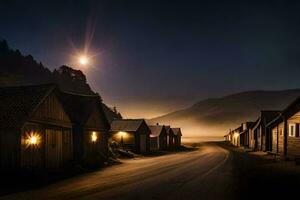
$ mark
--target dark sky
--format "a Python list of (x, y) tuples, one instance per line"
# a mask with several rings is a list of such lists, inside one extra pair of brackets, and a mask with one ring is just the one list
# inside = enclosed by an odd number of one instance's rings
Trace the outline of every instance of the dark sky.
[(89, 52), (97, 55), (93, 60), (93, 67), (81, 69), (86, 73), (93, 88), (99, 92), (107, 103), (119, 107), (126, 117), (150, 117), (181, 108), (204, 98), (220, 96), (239, 91), (259, 89), (275, 89), (300, 88), (300, 4), (295, 1), (213, 1), (165, 1), (161, 0), (143, 1), (112, 1), (28, 1), (0, 0), (0, 38), (6, 39), (12, 47), (20, 49), (23, 53), (32, 55), (51, 69), (66, 64), (79, 68), (70, 58), (74, 51), (74, 47), (80, 50), (90, 40)]

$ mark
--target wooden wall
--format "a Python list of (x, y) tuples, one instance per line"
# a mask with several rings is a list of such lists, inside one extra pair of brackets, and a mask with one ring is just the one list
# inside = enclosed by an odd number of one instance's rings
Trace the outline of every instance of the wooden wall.
[[(290, 124), (296, 124), (296, 128), (298, 133), (295, 133), (298, 135), (293, 136), (289, 136), (288, 132), (287, 135), (288, 135), (287, 142), (287, 156), (291, 157), (300, 156), (300, 139), (299, 132), (300, 116), (300, 112), (298, 112), (295, 114), (287, 120), (287, 126), (288, 128)], [(289, 132), (289, 127), (288, 130)]]
[[(68, 162), (73, 159), (73, 146), (72, 125), (69, 118), (65, 112), (55, 93), (52, 93), (40, 104), (33, 114), (27, 121), (22, 128), (19, 134), (21, 142), (21, 166), (28, 168), (39, 168), (43, 167), (50, 168), (57, 168), (62, 166)], [(39, 138), (39, 144), (35, 145), (29, 145), (27, 141), (29, 137), (32, 133), (36, 134)]]
[(159, 137), (150, 137), (150, 150), (159, 150), (160, 148), (160, 144), (159, 146), (160, 141)]
[[(21, 167), (28, 168), (40, 168), (44, 167), (45, 149), (45, 138), (44, 136), (45, 132), (41, 125), (33, 123), (26, 123), (26, 124), (22, 130), (21, 139)], [(37, 145), (29, 145), (27, 141), (32, 134), (38, 137), (39, 138), (38, 143)]]
[[(87, 155), (93, 155), (98, 154), (102, 156), (102, 157), (106, 159), (107, 157), (107, 152), (108, 150), (106, 132), (93, 129), (88, 129), (90, 130), (85, 129), (84, 132), (84, 154)], [(97, 139), (96, 141), (92, 141), (91, 137), (94, 131), (95, 135), (96, 133)]]
[(71, 123), (69, 118), (64, 110), (62, 105), (59, 101), (55, 94), (53, 93), (48, 96), (45, 100), (38, 108), (30, 119), (30, 120), (37, 121), (46, 122), (47, 124), (51, 124), (61, 126), (71, 127)]
[(278, 126), (278, 153), (283, 155), (284, 153), (284, 123), (280, 123)]
[(19, 167), (20, 157), (20, 149), (19, 151), (20, 143), (20, 139), (18, 135), (19, 135), (20, 130), (0, 130), (0, 168), (12, 169), (17, 168)]
[(68, 164), (68, 162), (74, 159), (73, 153), (73, 139), (72, 130), (70, 129), (63, 129), (63, 139), (62, 143), (63, 153), (63, 165)]
[(162, 132), (159, 137), (159, 141), (160, 145), (159, 145), (161, 150), (166, 150), (167, 148), (167, 134), (165, 129), (163, 129)]

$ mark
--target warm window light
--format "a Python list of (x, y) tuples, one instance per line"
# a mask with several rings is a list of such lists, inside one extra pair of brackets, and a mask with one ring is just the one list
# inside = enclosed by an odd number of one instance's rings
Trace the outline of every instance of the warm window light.
[(28, 138), (26, 140), (27, 146), (34, 146), (39, 144), (40, 142), (40, 138), (39, 134), (32, 132), (29, 134), (28, 133), (26, 137)]
[(96, 142), (97, 140), (97, 133), (96, 132), (92, 132), (91, 138), (92, 142)]

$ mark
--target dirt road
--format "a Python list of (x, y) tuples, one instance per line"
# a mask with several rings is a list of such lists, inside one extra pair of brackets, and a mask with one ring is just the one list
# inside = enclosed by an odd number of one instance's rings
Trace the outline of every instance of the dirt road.
[(179, 153), (157, 157), (145, 158), (140, 158), (133, 160), (127, 160), (122, 164), (111, 167), (89, 174), (84, 175), (56, 183), (40, 189), (11, 195), (2, 197), (4, 199), (91, 199), (234, 199), (237, 189), (237, 181), (234, 174), (231, 155), (229, 151), (214, 143), (205, 143), (196, 151)]

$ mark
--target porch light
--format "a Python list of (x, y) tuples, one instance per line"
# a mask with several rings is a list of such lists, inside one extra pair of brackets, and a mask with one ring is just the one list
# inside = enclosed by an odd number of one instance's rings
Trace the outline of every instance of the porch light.
[(40, 143), (40, 139), (41, 139), (39, 134), (32, 132), (29, 134), (27, 134), (27, 137), (26, 142), (28, 146), (35, 146), (39, 144)]
[(121, 137), (125, 137), (127, 134), (128, 133), (124, 132), (120, 131), (119, 134)]
[(97, 135), (97, 134), (94, 130), (91, 135), (91, 140), (92, 142), (96, 142), (98, 138)]

